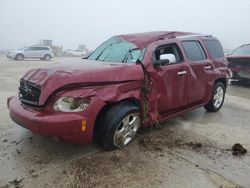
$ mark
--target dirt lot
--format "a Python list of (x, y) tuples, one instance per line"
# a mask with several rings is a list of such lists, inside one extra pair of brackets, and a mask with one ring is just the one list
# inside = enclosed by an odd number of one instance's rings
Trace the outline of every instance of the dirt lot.
[(150, 128), (142, 130), (134, 142), (124, 149), (111, 152), (106, 152), (94, 145), (84, 146), (75, 145), (68, 143), (59, 143), (49, 138), (41, 137), (30, 132), (20, 127), (10, 120), (6, 103), (7, 96), (16, 95), (20, 77), (29, 69), (67, 61), (81, 61), (81, 58), (55, 58), (49, 62), (30, 60), (19, 62), (9, 60), (3, 56), (0, 56), (0, 169), (0, 187), (250, 187), (250, 156), (249, 152), (241, 156), (233, 156), (231, 149), (236, 142), (241, 144), (250, 152), (250, 85), (229, 85), (224, 106), (219, 113), (208, 113), (202, 108), (187, 113), (167, 121), (158, 128)]

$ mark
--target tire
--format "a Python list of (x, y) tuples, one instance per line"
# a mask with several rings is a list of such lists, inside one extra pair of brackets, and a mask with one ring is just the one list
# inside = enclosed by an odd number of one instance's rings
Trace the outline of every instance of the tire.
[(204, 107), (207, 111), (212, 112), (216, 112), (220, 110), (220, 109), (223, 105), (225, 97), (225, 85), (221, 82), (217, 82), (214, 86), (213, 94), (212, 98)]
[(49, 54), (46, 54), (43, 59), (43, 60), (48, 61), (52, 58), (51, 57)]
[(15, 60), (20, 61), (22, 61), (24, 58), (23, 54), (18, 54), (15, 56)]
[(135, 138), (136, 134), (139, 129), (141, 125), (140, 110), (137, 106), (129, 102), (122, 102), (120, 103), (115, 105), (107, 110), (100, 118), (98, 122), (95, 137), (99, 144), (100, 144), (107, 150), (113, 150), (124, 147), (128, 144)]

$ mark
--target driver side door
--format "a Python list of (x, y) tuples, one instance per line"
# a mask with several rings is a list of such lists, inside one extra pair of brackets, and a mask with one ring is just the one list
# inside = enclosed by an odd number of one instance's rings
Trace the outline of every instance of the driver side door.
[(188, 85), (188, 79), (189, 71), (187, 63), (184, 59), (181, 51), (177, 43), (171, 43), (173, 44), (168, 44), (157, 47), (154, 54), (153, 61), (160, 60), (161, 55), (172, 54), (175, 56), (176, 61), (167, 63), (163, 65), (155, 66), (156, 73), (155, 78), (157, 86), (158, 99), (157, 104), (158, 112), (161, 116), (161, 114), (170, 113), (175, 111), (186, 106), (188, 101), (188, 97), (186, 93)]

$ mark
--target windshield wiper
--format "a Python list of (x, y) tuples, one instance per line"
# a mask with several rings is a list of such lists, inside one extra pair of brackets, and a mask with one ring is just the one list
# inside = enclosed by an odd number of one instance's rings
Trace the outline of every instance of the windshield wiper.
[(98, 60), (99, 58), (103, 53), (109, 46), (112, 46), (112, 42), (111, 44), (107, 45), (103, 50), (98, 56), (95, 60)]
[(132, 48), (134, 49), (129, 49), (124, 58), (122, 61), (122, 63), (123, 63), (127, 62), (129, 54), (131, 57), (132, 60), (133, 58), (132, 53), (130, 53), (136, 50), (139, 50), (139, 48)]

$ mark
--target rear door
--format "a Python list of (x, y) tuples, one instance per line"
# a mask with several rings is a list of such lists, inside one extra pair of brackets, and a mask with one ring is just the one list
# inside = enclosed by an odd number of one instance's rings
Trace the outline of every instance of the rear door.
[(39, 47), (39, 50), (37, 52), (37, 57), (42, 58), (45, 56), (46, 52), (48, 52), (49, 48), (45, 47)]
[(157, 107), (160, 114), (163, 114), (175, 110), (184, 106), (187, 104), (187, 97), (185, 96), (185, 92), (187, 88), (188, 84), (188, 67), (187, 62), (184, 61), (183, 56), (179, 47), (175, 42), (174, 43), (162, 45), (156, 48), (154, 55), (153, 60), (159, 60), (160, 55), (165, 54), (174, 54), (176, 61), (175, 63), (170, 63), (161, 66), (155, 67), (156, 73), (154, 80), (156, 80), (158, 97)]
[(25, 50), (24, 55), (24, 56), (28, 58), (32, 58), (35, 57), (35, 49), (36, 51), (35, 47), (29, 47)]
[(31, 58), (36, 58), (41, 56), (39, 56), (40, 52), (40, 47), (32, 46), (34, 47), (29, 47), (25, 52), (25, 56)]
[(187, 41), (182, 41), (182, 45), (189, 63), (189, 68), (190, 74), (188, 78), (188, 84), (189, 82), (188, 88), (186, 92), (188, 96), (188, 104), (198, 103), (202, 103), (207, 102), (210, 96), (213, 87), (214, 81), (213, 63), (207, 56), (202, 45), (201, 41), (195, 40), (185, 40)]

